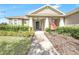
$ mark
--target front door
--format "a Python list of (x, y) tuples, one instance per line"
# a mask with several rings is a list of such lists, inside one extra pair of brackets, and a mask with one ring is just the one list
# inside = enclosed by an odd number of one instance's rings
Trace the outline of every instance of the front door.
[(36, 23), (36, 30), (39, 30), (40, 29), (39, 26), (40, 25), (38, 20)]

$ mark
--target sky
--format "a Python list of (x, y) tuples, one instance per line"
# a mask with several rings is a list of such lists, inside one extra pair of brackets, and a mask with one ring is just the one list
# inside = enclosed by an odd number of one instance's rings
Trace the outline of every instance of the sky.
[[(2, 22), (6, 22), (6, 21), (5, 17), (14, 16), (21, 16), (25, 15), (30, 12), (46, 4), (0, 4), (0, 24)], [(78, 7), (79, 7), (79, 4), (49, 4), (51, 5), (65, 13), (66, 13), (73, 10), (74, 9)]]

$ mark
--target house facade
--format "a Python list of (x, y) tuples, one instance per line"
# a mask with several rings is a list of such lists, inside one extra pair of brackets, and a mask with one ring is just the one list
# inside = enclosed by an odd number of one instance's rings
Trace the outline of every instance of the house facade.
[[(36, 10), (27, 14), (28, 15), (22, 16), (8, 17), (6, 18), (10, 21), (9, 22), (8, 24), (15, 25), (20, 26), (18, 25), (28, 26), (34, 29), (35, 30), (45, 30), (46, 28), (50, 28), (53, 23), (54, 23), (55, 27), (61, 26), (59, 27), (63, 26), (77, 24), (79, 24), (78, 20), (79, 22), (78, 18), (79, 20), (79, 14), (73, 13), (66, 14), (59, 10), (50, 5), (46, 5), (44, 6), (43, 6)], [(79, 13), (78, 11), (77, 13)], [(76, 21), (75, 22), (75, 20), (76, 20)]]

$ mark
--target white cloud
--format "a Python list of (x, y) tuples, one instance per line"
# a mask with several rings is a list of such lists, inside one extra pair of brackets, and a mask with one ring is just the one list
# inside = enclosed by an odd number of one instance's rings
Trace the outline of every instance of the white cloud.
[(54, 5), (53, 7), (58, 9), (59, 8), (62, 6), (59, 4)]

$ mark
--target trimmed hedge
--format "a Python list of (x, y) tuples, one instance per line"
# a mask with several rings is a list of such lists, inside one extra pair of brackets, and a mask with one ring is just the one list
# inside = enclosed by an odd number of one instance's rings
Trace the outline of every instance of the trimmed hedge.
[(0, 25), (0, 30), (11, 31), (28, 31), (29, 29), (29, 27), (27, 26), (18, 26), (6, 25)]
[(60, 34), (65, 34), (65, 33), (70, 35), (75, 38), (79, 39), (79, 26), (71, 26), (67, 27), (60, 27), (55, 31)]

